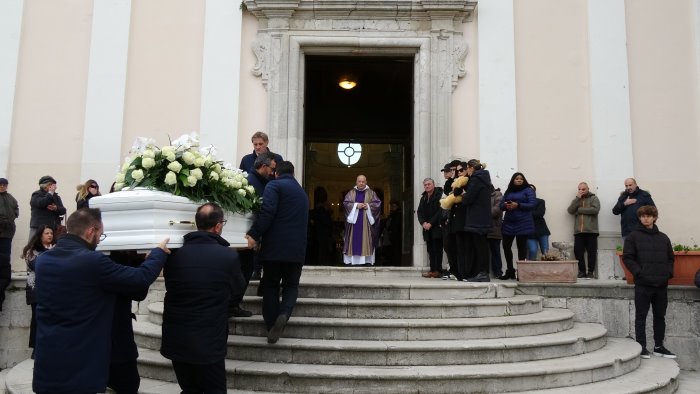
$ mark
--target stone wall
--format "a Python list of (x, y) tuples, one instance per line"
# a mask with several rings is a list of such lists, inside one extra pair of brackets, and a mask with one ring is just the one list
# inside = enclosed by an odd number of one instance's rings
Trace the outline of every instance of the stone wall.
[[(608, 336), (635, 338), (634, 319), (635, 310), (634, 301), (634, 287), (621, 280), (610, 281), (604, 280), (590, 280), (572, 284), (520, 284), (515, 293), (541, 295), (545, 297), (545, 307), (568, 308), (574, 312), (576, 321), (603, 324), (608, 331)], [(670, 286), (668, 292), (669, 303), (666, 316), (666, 331), (665, 346), (678, 355), (678, 362), (681, 369), (700, 371), (700, 288), (681, 286)], [(647, 338), (649, 351), (653, 346), (652, 314), (650, 310), (647, 320)]]
[(11, 367), (24, 360), (30, 357), (31, 351), (28, 347), (29, 330), (29, 326), (31, 318), (31, 309), (26, 303), (25, 289), (26, 285), (26, 276), (17, 276), (13, 275), (11, 284), (6, 290), (6, 298), (2, 306), (4, 308), (0, 313), (0, 369)]

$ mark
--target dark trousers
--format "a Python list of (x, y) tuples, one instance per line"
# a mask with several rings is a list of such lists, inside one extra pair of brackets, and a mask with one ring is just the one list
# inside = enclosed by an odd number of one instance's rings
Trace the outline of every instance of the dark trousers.
[(458, 235), (459, 239), (464, 243), (465, 252), (466, 256), (470, 256), (472, 260), (470, 268), (465, 268), (465, 272), (471, 271), (469, 276), (465, 276), (466, 279), (480, 273), (488, 273), (489, 269), (489, 248), (487, 236), (484, 234), (480, 234), (469, 232), (459, 232)]
[(437, 272), (442, 272), (443, 243), (442, 238), (433, 238), (429, 236), (427, 241), (426, 239), (426, 244), (429, 257), (430, 267), (430, 271)]
[[(5, 292), (6, 288), (10, 286), (11, 280), (11, 266), (10, 251), (2, 251), (0, 254), (0, 312), (2, 309), (2, 305), (4, 301), (5, 297)], [(0, 243), (5, 247), (9, 246), (11, 249), (11, 239), (5, 238), (0, 238)]]
[(29, 341), (28, 345), (31, 349), (35, 347), (36, 331), (36, 303), (32, 303), (31, 305), (30, 303), (31, 309), (31, 317), (30, 324)]
[(138, 372), (136, 359), (119, 363), (114, 362), (110, 364), (110, 369), (108, 386), (118, 394), (137, 394), (140, 384), (140, 377)]
[(190, 364), (172, 360), (173, 367), (179, 384), (182, 390), (180, 394), (224, 394), (227, 392), (226, 383), (226, 376), (224, 360), (223, 359), (212, 364)]
[(457, 256), (456, 233), (451, 233), (447, 227), (444, 227), (443, 234), (443, 248), (446, 254), (448, 261), (450, 271), (454, 276), (458, 271)]
[[(274, 325), (275, 321), (279, 315), (285, 315), (289, 318), (297, 301), (299, 280), (301, 275), (303, 263), (277, 261), (263, 261), (264, 278), (263, 285), (263, 317), (268, 330)], [(280, 302), (280, 285), (282, 298)]]
[[(592, 273), (596, 270), (597, 254), (597, 242), (598, 234), (592, 233), (580, 233), (574, 235), (574, 252), (575, 256), (578, 261), (578, 271), (584, 273)], [(586, 266), (584, 258), (584, 254), (587, 254), (588, 266), (588, 270), (586, 270)]]
[(527, 253), (527, 245), (528, 235), (519, 235), (515, 236), (511, 235), (507, 235), (503, 234), (503, 247), (504, 255), (506, 259), (507, 268), (510, 272), (514, 269), (513, 264), (513, 257), (512, 248), (513, 240), (516, 240), (518, 260), (522, 260), (526, 259)]
[[(252, 249), (245, 249), (238, 252), (241, 264), (241, 271), (245, 280), (246, 289), (248, 285), (253, 272), (255, 261), (257, 259), (256, 252)], [(240, 296), (234, 299), (232, 298), (229, 303), (229, 308), (234, 308), (239, 306), (243, 299), (245, 291), (242, 291)]]
[(665, 335), (665, 316), (668, 302), (667, 295), (667, 287), (655, 287), (635, 285), (635, 329), (636, 341), (644, 348), (646, 348), (646, 318), (651, 305), (653, 316), (653, 334), (655, 346), (662, 346)]
[(503, 274), (502, 270), (501, 247), (501, 240), (497, 239), (489, 238), (488, 241), (491, 257), (491, 267), (493, 275), (497, 277)]

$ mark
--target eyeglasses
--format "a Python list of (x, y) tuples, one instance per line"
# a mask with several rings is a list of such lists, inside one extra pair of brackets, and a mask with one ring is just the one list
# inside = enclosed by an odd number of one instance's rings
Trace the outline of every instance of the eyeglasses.
[(107, 234), (105, 234), (103, 233), (100, 237), (100, 239), (99, 237), (100, 242), (105, 240), (107, 238)]
[(222, 224), (222, 226), (225, 226), (227, 224), (227, 220), (221, 220), (223, 221), (218, 222)]
[(95, 184), (88, 186), (91, 188), (99, 189), (99, 186), (97, 185), (93, 185)]
[(458, 168), (457, 171), (458, 172), (463, 172), (467, 169), (462, 168)]

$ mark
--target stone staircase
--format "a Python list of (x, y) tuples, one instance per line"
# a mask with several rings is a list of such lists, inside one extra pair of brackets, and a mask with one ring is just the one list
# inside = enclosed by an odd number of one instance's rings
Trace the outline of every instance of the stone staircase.
[[(629, 339), (607, 337), (603, 325), (575, 322), (573, 313), (567, 309), (543, 308), (543, 297), (519, 294), (516, 282), (469, 283), (419, 278), (415, 269), (304, 267), (298, 303), (281, 339), (274, 345), (267, 344), (265, 328), (261, 316), (261, 299), (255, 295), (257, 283), (252, 281), (243, 305), (256, 314), (252, 318), (231, 318), (226, 365), (230, 393), (455, 393), (518, 392), (558, 393), (673, 393), (677, 390), (679, 370), (675, 361), (656, 357), (641, 361), (639, 344)], [(151, 394), (180, 392), (170, 362), (159, 354), (163, 305), (157, 298), (134, 325), (135, 338), (140, 350), (139, 369), (143, 378), (140, 392)], [(31, 359), (10, 370), (7, 377), (8, 393), (27, 393), (27, 374), (31, 375)]]
[[(317, 270), (305, 268), (297, 306), (279, 342), (274, 345), (267, 344), (265, 328), (261, 316), (261, 299), (254, 296), (257, 283), (252, 281), (244, 307), (256, 313), (252, 318), (231, 318), (226, 365), (229, 386), (233, 391), (348, 393), (381, 392), (390, 393), (543, 392), (589, 392), (594, 389), (604, 393), (675, 392), (679, 370), (674, 361), (658, 358), (639, 360), (640, 347), (633, 340), (607, 337), (603, 325), (574, 322), (574, 314), (567, 309), (544, 308), (541, 296), (517, 294), (517, 282), (468, 283), (417, 278), (409, 275), (383, 275), (377, 270), (359, 269), (343, 275), (343, 267), (330, 275), (327, 268)], [(148, 315), (134, 325), (135, 337), (141, 353), (139, 369), (148, 384), (176, 382), (170, 363), (159, 354), (163, 303), (155, 302), (148, 305)]]

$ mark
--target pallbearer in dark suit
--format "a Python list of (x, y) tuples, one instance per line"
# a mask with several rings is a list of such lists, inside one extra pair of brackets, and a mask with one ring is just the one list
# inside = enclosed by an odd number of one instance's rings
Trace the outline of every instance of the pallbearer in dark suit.
[(241, 272), (238, 254), (220, 235), (226, 222), (223, 210), (217, 204), (208, 203), (199, 207), (195, 217), (197, 231), (185, 235), (183, 247), (173, 253), (169, 259), (164, 273), (166, 289), (163, 319), (161, 354), (172, 361), (178, 382), (184, 393), (226, 393), (226, 376), (224, 364), (227, 348), (228, 326), (228, 307), (230, 300), (238, 298), (245, 289), (245, 281)]
[(99, 209), (82, 209), (73, 213), (67, 220), (67, 234), (59, 240), (54, 248), (39, 255), (35, 265), (37, 306), (36, 311), (37, 328), (33, 382), (33, 390), (38, 394), (99, 393), (105, 392), (108, 380), (112, 342), (111, 338), (115, 301), (118, 296), (134, 297), (145, 291), (160, 273), (169, 251), (166, 247), (167, 239), (151, 251), (150, 255), (141, 266), (136, 268), (115, 264), (110, 258), (94, 250), (103, 237), (103, 226)]

